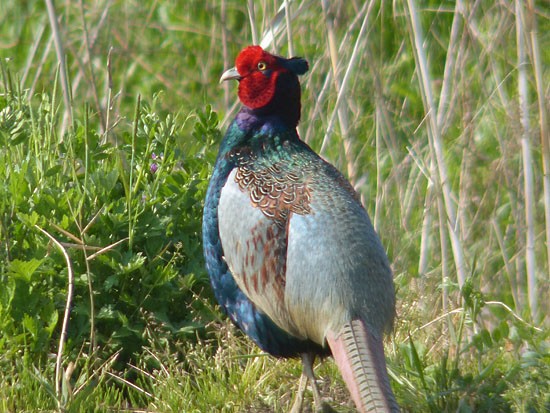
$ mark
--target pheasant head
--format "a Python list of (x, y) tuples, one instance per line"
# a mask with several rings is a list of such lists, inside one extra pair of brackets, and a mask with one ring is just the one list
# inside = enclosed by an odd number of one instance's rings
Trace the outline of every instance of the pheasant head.
[(240, 52), (236, 60), (236, 66), (223, 73), (220, 81), (235, 79), (239, 81), (238, 96), (243, 105), (261, 115), (269, 115), (276, 114), (281, 117), (292, 126), (296, 126), (300, 118), (301, 105), (300, 100), (301, 96), (298, 76), (306, 73), (309, 67), (307, 61), (301, 57), (286, 58), (268, 53), (259, 46), (248, 46)]

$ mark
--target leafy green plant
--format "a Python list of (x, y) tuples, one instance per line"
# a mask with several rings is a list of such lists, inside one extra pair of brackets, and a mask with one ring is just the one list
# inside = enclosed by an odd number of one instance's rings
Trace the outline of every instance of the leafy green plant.
[[(4, 95), (0, 103), (0, 128), (4, 141), (0, 152), (2, 201), (0, 201), (1, 254), (0, 281), (4, 287), (0, 296), (0, 324), (2, 328), (0, 368), (7, 368), (23, 352), (33, 364), (43, 364), (56, 347), (61, 334), (66, 334), (67, 350), (63, 357), (77, 363), (72, 370), (95, 368), (82, 360), (82, 352), (101, 360), (117, 353), (116, 362), (122, 369), (127, 361), (139, 356), (142, 346), (149, 341), (144, 329), (148, 325), (156, 325), (166, 339), (192, 339), (211, 317), (194, 299), (207, 283), (200, 241), (202, 204), (214, 154), (205, 149), (218, 139), (217, 116), (208, 106), (204, 112), (182, 119), (178, 116), (159, 117), (149, 105), (138, 103), (132, 128), (112, 129), (108, 136), (99, 134), (89, 126), (89, 113), (62, 137), (54, 135), (59, 116), (47, 95), (43, 95), (37, 109), (33, 109), (13, 91)], [(69, 328), (61, 333), (61, 313), (68, 298), (70, 309)], [(176, 144), (187, 122), (195, 122), (193, 132), (186, 142)], [(58, 242), (69, 258), (69, 268), (65, 259), (39, 229), (45, 231)], [(69, 284), (74, 284), (74, 296), (67, 296)], [(157, 96), (153, 98), (153, 107), (161, 97)], [(118, 146), (111, 144), (116, 135)]]

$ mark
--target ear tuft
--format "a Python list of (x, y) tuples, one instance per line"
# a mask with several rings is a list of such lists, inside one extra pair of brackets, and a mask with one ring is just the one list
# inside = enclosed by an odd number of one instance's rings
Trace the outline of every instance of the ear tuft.
[(299, 57), (295, 57), (288, 59), (284, 59), (283, 66), (297, 75), (301, 75), (305, 74), (308, 70), (309, 69), (309, 65), (306, 59)]

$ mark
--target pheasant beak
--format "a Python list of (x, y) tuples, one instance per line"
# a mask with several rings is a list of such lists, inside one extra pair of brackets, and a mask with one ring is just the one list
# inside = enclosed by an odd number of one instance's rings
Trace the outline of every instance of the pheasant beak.
[(220, 83), (224, 81), (230, 80), (233, 79), (240, 80), (241, 78), (241, 76), (235, 67), (230, 69), (229, 69), (223, 73), (220, 79)]

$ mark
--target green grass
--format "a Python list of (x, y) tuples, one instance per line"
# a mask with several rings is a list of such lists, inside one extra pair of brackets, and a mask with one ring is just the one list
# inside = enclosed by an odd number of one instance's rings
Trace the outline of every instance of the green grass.
[[(263, 354), (219, 313), (212, 296), (202, 258), (201, 235), (202, 204), (221, 135), (235, 112), (236, 84), (217, 84), (220, 75), (242, 47), (262, 37), (268, 27), (281, 28), (269, 49), (287, 56), (289, 50), (310, 60), (310, 71), (303, 79), (303, 112), (299, 130), (302, 138), (345, 173), (360, 193), (393, 263), (398, 302), (398, 320), (385, 348), (394, 391), (404, 412), (542, 412), (550, 409), (549, 287), (550, 189), (547, 121), (550, 56), (550, 13), (544, 2), (512, 3), (490, 1), (464, 5), (465, 20), (452, 2), (358, 2), (334, 1), (324, 10), (319, 2), (291, 2), (292, 19), (289, 39), (284, 18), (275, 19), (281, 2), (256, 1), (253, 11), (242, 1), (70, 2), (55, 4), (66, 67), (61, 68), (45, 3), (35, 0), (20, 3), (0, 0), (0, 247), (0, 412), (41, 411), (286, 412), (292, 403), (300, 371), (299, 361), (278, 360)], [(355, 411), (335, 365), (328, 359), (316, 367), (323, 394), (338, 412)]]

